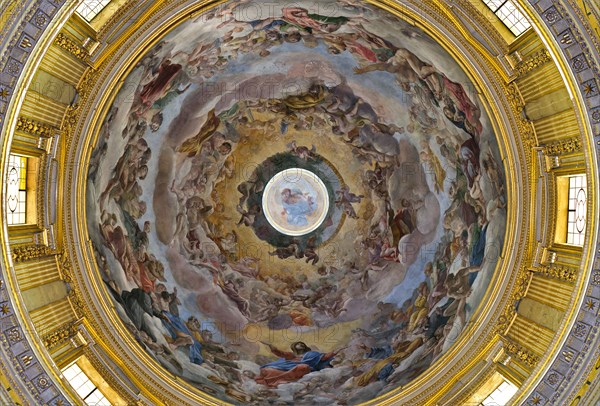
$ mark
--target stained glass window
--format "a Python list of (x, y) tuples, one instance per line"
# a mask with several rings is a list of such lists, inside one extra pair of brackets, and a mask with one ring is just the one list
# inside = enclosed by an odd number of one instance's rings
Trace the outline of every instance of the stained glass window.
[(587, 184), (585, 175), (569, 176), (569, 194), (568, 209), (567, 232), (567, 243), (575, 245), (583, 245), (586, 227), (587, 201)]
[(27, 194), (26, 190), (27, 174), (27, 158), (20, 156), (10, 154), (9, 159), (8, 172), (7, 179), (8, 183), (7, 188), (7, 225), (26, 224), (26, 200)]
[(84, 0), (78, 7), (76, 11), (86, 20), (89, 22), (93, 20), (104, 8), (112, 0)]
[(74, 363), (62, 371), (65, 378), (70, 384), (78, 395), (83, 399), (86, 405), (91, 406), (111, 406), (111, 403), (106, 398), (90, 380), (87, 376), (76, 363)]
[(511, 31), (516, 36), (518, 36), (532, 26), (527, 19), (513, 3), (512, 1), (508, 0), (482, 0), (493, 12)]

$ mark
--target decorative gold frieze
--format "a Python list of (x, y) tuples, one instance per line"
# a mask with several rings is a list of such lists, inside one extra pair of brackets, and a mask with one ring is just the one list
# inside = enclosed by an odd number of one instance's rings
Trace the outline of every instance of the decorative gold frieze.
[(510, 104), (514, 114), (522, 141), (524, 147), (526, 151), (527, 156), (531, 156), (527, 150), (538, 145), (537, 141), (535, 131), (532, 123), (525, 119), (524, 114), (525, 102), (517, 86), (514, 82), (507, 85), (505, 88), (507, 99)]
[(505, 310), (504, 314), (499, 317), (495, 329), (496, 333), (501, 334), (499, 335), (505, 334), (511, 325), (516, 315), (516, 310), (513, 304)]
[(63, 280), (71, 286), (68, 298), (76, 313), (78, 317), (83, 317), (85, 308), (83, 299), (81, 293), (81, 291), (74, 286), (75, 282), (72, 263), (69, 255), (67, 251), (63, 250), (59, 255), (59, 269)]
[(515, 66), (514, 71), (516, 78), (521, 77), (551, 61), (552, 59), (549, 53), (546, 49), (542, 49), (532, 55), (526, 59), (520, 62)]
[(80, 106), (85, 105), (89, 95), (90, 89), (93, 85), (95, 83), (98, 72), (92, 68), (88, 68), (84, 73), (77, 87), (77, 92), (79, 97), (78, 102), (67, 107), (63, 120), (62, 129), (65, 134), (66, 142), (69, 142), (74, 132), (74, 129), (79, 120), (80, 112)]
[(54, 254), (54, 250), (47, 246), (43, 245), (27, 245), (25, 246), (20, 246), (13, 249), (13, 254), (12, 256), (15, 263), (27, 261)]
[(459, 13), (466, 15), (475, 22), (475, 27), (481, 30), (482, 33), (485, 33), (486, 37), (492, 40), (494, 46), (502, 49), (504, 53), (508, 52), (508, 47), (506, 42), (493, 24), (494, 19), (490, 19), (487, 14), (487, 10), (482, 13), (480, 8), (470, 1), (468, 0), (453, 0), (452, 2), (448, 2), (447, 5), (442, 2), (441, 4), (446, 6), (452, 14), (460, 15)]
[(56, 330), (45, 336), (43, 339), (44, 344), (47, 349), (50, 349), (73, 337), (77, 335), (80, 322), (79, 320), (74, 322), (68, 323), (60, 327)]
[(78, 92), (80, 97), (80, 103), (82, 103), (86, 100), (89, 93), (91, 87), (96, 81), (97, 75), (97, 71), (92, 68), (88, 68), (84, 73), (77, 87)]
[(89, 56), (88, 52), (84, 48), (80, 46), (73, 40), (67, 36), (60, 32), (55, 39), (54, 43), (61, 48), (65, 50), (73, 55), (78, 59), (85, 60)]
[(526, 365), (532, 368), (536, 366), (539, 361), (539, 357), (526, 348), (520, 345), (505, 337), (503, 337), (504, 347), (507, 352)]
[(552, 156), (557, 156), (580, 152), (582, 147), (581, 140), (577, 137), (571, 137), (573, 138), (563, 139), (543, 146), (543, 151), (545, 155)]
[(509, 302), (509, 306), (505, 310), (502, 316), (499, 317), (495, 328), (495, 330), (498, 334), (503, 335), (507, 332), (516, 316), (516, 302), (525, 297), (533, 274), (525, 269), (524, 268), (519, 271)]
[(535, 272), (543, 275), (549, 277), (574, 283), (577, 279), (577, 270), (569, 267), (555, 265), (553, 266), (542, 266), (532, 269), (534, 273)]
[(58, 261), (59, 259), (59, 269), (63, 280), (70, 284), (74, 281), (72, 265), (70, 258), (66, 250), (64, 250), (59, 253)]
[(23, 117), (19, 117), (17, 121), (16, 130), (39, 136), (48, 138), (53, 136), (56, 131), (53, 127), (40, 123), (28, 118)]
[(515, 110), (521, 113), (525, 107), (525, 103), (516, 84), (512, 83), (506, 87), (507, 93), (507, 98), (511, 106)]

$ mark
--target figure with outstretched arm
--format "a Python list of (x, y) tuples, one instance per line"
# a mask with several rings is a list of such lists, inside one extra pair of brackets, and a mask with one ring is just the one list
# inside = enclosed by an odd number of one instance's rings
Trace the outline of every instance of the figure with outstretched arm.
[(291, 345), (292, 352), (281, 351), (270, 344), (263, 342), (270, 350), (273, 354), (281, 358), (278, 360), (262, 366), (260, 370), (260, 375), (255, 378), (257, 383), (270, 387), (276, 387), (283, 384), (297, 381), (309, 373), (327, 368), (333, 368), (330, 363), (341, 350), (335, 352), (323, 353), (314, 351), (303, 342), (296, 342)]

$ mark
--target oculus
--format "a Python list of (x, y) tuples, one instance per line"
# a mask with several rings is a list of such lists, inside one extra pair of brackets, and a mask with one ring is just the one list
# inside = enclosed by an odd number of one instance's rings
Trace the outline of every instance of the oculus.
[(322, 180), (313, 173), (301, 168), (290, 168), (275, 175), (266, 186), (262, 198), (262, 208), (269, 223), (278, 231), (289, 236), (301, 236), (316, 230), (323, 222), (329, 210), (329, 195), (326, 187)]

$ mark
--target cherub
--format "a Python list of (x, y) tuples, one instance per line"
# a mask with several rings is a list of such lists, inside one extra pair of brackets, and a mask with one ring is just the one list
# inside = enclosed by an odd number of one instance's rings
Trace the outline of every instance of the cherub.
[(236, 206), (236, 210), (241, 214), (241, 218), (237, 224), (238, 226), (242, 224), (246, 226), (252, 226), (256, 220), (256, 216), (260, 214), (261, 210), (260, 206), (255, 204), (247, 210), (243, 210), (243, 209), (240, 205)]
[(295, 140), (290, 143), (287, 146), (292, 154), (297, 157), (306, 161), (310, 160), (314, 160), (316, 157), (316, 148), (313, 144), (311, 149), (308, 149), (308, 147), (298, 146)]
[(313, 236), (308, 239), (305, 250), (304, 249), (304, 254), (306, 258), (306, 263), (308, 263), (312, 260), (312, 265), (315, 265), (319, 260), (319, 256), (316, 250), (316, 238), (317, 237)]

